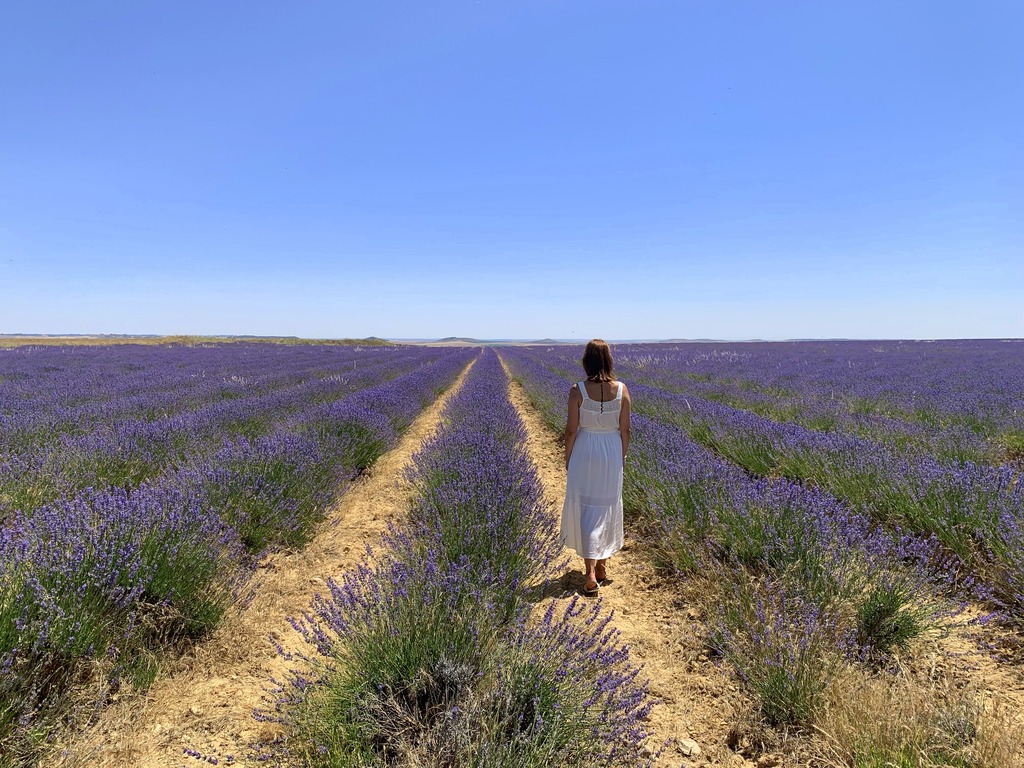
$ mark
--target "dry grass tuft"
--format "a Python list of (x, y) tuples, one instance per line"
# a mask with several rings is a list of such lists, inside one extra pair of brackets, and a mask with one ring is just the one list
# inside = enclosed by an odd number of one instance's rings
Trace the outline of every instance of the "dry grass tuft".
[(822, 737), (816, 749), (818, 763), (837, 768), (938, 768), (943, 765), (961, 768), (1021, 768), (1024, 764), (1024, 730), (1011, 709), (994, 697), (969, 688), (959, 688), (949, 679), (922, 681), (906, 675), (880, 677), (864, 670), (851, 668), (845, 671), (829, 688), (827, 703), (815, 727)]

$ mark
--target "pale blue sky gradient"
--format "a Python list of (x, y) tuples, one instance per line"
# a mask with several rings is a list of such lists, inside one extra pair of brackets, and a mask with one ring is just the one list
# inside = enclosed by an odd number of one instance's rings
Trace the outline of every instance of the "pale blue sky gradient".
[(553, 0), (398, 2), (45, 2), (5, 4), (0, 39), (0, 332), (224, 333), (308, 336), (569, 338), (1024, 337), (1024, 5), (1018, 2), (764, 2)]

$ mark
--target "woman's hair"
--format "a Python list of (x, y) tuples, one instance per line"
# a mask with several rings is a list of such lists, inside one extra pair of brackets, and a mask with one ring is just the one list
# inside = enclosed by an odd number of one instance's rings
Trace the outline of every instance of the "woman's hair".
[(613, 376), (613, 365), (611, 351), (609, 346), (603, 339), (593, 339), (586, 344), (582, 358), (581, 363), (589, 379), (600, 381), (610, 381)]

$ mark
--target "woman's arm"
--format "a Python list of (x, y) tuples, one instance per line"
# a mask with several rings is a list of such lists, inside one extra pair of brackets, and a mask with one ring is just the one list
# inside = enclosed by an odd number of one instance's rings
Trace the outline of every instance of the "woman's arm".
[(623, 463), (625, 463), (631, 436), (630, 431), (631, 401), (628, 391), (623, 383), (622, 386), (623, 389), (619, 420), (619, 430), (621, 435)]
[(565, 443), (565, 464), (567, 469), (578, 429), (579, 423), (579, 411), (582, 400), (582, 396), (579, 391), (577, 384), (573, 384), (569, 392), (567, 418), (564, 437)]

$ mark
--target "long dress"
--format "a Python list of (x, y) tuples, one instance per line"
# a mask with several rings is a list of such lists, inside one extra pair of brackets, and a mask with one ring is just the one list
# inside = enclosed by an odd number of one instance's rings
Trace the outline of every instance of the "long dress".
[(602, 403), (589, 398), (584, 381), (578, 385), (583, 398), (580, 408), (579, 427), (569, 460), (566, 492), (561, 521), (561, 536), (563, 543), (584, 558), (605, 559), (623, 547), (623, 514), (622, 491), (623, 475), (622, 446), (619, 425), (623, 388), (620, 381), (615, 399)]

